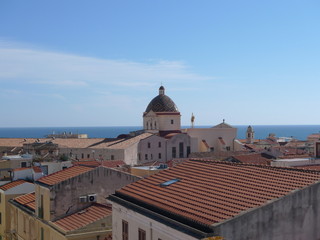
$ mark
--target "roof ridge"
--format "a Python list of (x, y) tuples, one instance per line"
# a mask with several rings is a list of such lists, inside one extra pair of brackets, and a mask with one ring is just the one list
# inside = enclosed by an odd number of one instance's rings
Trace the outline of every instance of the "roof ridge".
[(316, 173), (320, 174), (320, 171), (318, 170), (299, 169), (292, 167), (282, 167), (266, 165), (262, 164), (246, 163), (241, 163), (229, 162), (216, 160), (204, 159), (192, 158), (188, 160), (190, 161), (197, 162), (211, 163), (215, 163), (229, 165), (236, 165), (253, 166), (267, 169), (288, 170), (302, 172)]

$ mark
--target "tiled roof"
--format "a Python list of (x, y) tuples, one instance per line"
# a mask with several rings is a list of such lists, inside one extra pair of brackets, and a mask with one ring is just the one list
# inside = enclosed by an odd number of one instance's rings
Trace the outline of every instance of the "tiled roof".
[(104, 205), (95, 203), (89, 207), (73, 214), (65, 217), (54, 222), (57, 225), (66, 231), (72, 231), (86, 226), (89, 224), (104, 218), (112, 214), (112, 208), (109, 206)]
[(73, 165), (93, 166), (102, 166), (110, 168), (115, 168), (122, 165), (125, 165), (125, 162), (121, 160), (105, 160), (101, 161), (77, 161), (73, 162)]
[(12, 170), (14, 171), (20, 171), (27, 170), (31, 170), (31, 167), (24, 167), (22, 168), (18, 168)]
[(251, 154), (248, 154), (233, 156), (232, 157), (242, 163), (255, 164), (257, 164), (270, 165), (271, 159), (263, 156), (263, 154), (259, 153), (255, 153)]
[(102, 161), (102, 166), (110, 168), (114, 168), (127, 164), (123, 161), (121, 160), (110, 160), (106, 161)]
[(42, 169), (40, 167), (36, 166), (32, 167), (34, 172), (37, 173), (42, 173)]
[(223, 122), (217, 125), (212, 127), (213, 128), (234, 128), (232, 126), (228, 124), (223, 121)]
[(94, 160), (90, 160), (88, 161), (73, 161), (72, 164), (78, 166), (78, 165), (91, 166), (95, 166), (97, 167), (101, 165), (101, 162)]
[[(98, 148), (123, 149), (139, 141), (152, 135), (151, 133), (144, 133), (137, 136), (131, 138), (125, 139), (118, 139), (96, 138), (91, 138), (81, 139), (71, 138), (67, 139), (59, 138), (54, 139), (50, 138), (40, 138), (39, 141), (41, 143), (51, 143), (58, 144), (59, 148)], [(31, 138), (24, 139), (20, 138), (0, 138), (0, 146), (13, 147), (23, 147), (23, 144), (32, 143), (36, 142), (39, 139)]]
[(0, 187), (1, 190), (5, 191), (15, 187), (22, 184), (26, 183), (28, 181), (22, 180), (19, 180), (15, 181), (5, 184), (1, 186)]
[(94, 168), (90, 167), (84, 166), (74, 166), (69, 168), (68, 168), (54, 173), (47, 176), (41, 178), (36, 181), (47, 185), (54, 185), (58, 183), (74, 177), (86, 172), (90, 171)]
[(320, 171), (320, 165), (306, 165), (304, 166), (296, 166), (294, 167), (300, 169), (313, 170)]
[(94, 147), (97, 148), (102, 148), (119, 149), (124, 149), (131, 145), (136, 143), (143, 139), (147, 138), (153, 135), (154, 134), (148, 133), (144, 133), (137, 136), (131, 138), (125, 139), (121, 139), (113, 143), (102, 143)]
[(35, 211), (35, 192), (30, 193), (26, 194), (25, 194), (18, 197), (14, 198), (14, 201), (26, 207), (27, 207), (32, 210)]
[[(268, 201), (282, 197), (294, 190), (299, 189), (316, 182), (320, 180), (320, 172), (303, 170), (290, 168), (279, 168), (261, 165), (241, 164), (192, 159), (173, 168), (159, 172), (159, 173), (126, 186), (116, 192), (114, 196), (130, 202), (179, 221), (183, 219), (207, 226), (224, 221), (238, 215), (242, 212), (268, 203)], [(160, 184), (173, 179), (178, 179), (180, 180), (165, 187), (161, 187)]]

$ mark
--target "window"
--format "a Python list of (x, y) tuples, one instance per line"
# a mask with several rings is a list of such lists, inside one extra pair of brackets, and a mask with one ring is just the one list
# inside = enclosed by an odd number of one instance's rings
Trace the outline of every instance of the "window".
[(26, 217), (24, 217), (23, 220), (23, 230), (25, 234), (26, 232), (26, 220), (27, 222)]
[(138, 231), (139, 235), (138, 239), (141, 240), (146, 240), (146, 232), (143, 230), (139, 228), (139, 229)]
[(82, 160), (84, 157), (84, 153), (82, 153), (81, 156)]
[(21, 162), (21, 168), (23, 168), (27, 167), (27, 162)]
[(153, 160), (153, 154), (151, 154), (151, 160)]
[(122, 221), (122, 240), (128, 240), (128, 235), (129, 237), (128, 232), (128, 222), (123, 220)]
[(145, 154), (145, 160), (148, 160), (148, 154)]
[(114, 155), (111, 155), (111, 160), (114, 160)]
[(184, 146), (183, 142), (180, 142), (179, 145), (179, 157), (182, 158), (184, 157)]
[(41, 195), (40, 200), (40, 205), (38, 209), (38, 214), (40, 218), (43, 218), (43, 195)]
[(191, 152), (191, 150), (190, 146), (187, 146), (187, 158)]
[(40, 230), (40, 236), (41, 234), (40, 239), (43, 240), (44, 240), (44, 229), (42, 227)]
[(151, 144), (152, 143), (148, 142), (148, 148), (151, 148)]
[(142, 154), (138, 153), (138, 160), (141, 160), (141, 155)]
[(174, 124), (174, 120), (172, 118), (171, 123), (172, 124)]
[(2, 224), (2, 213), (0, 211), (0, 224)]
[(159, 142), (158, 145), (159, 148), (161, 148), (161, 142)]
[(172, 147), (172, 158), (176, 158), (176, 147)]
[(90, 158), (90, 154), (87, 154), (87, 158)]
[(226, 149), (228, 151), (230, 151), (231, 148), (229, 147), (231, 146), (227, 146)]
[(159, 153), (158, 156), (159, 159), (161, 159), (161, 153)]

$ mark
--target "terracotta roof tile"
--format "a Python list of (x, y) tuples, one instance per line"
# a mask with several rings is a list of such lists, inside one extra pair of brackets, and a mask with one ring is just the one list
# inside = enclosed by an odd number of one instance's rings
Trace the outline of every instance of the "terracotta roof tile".
[(65, 217), (54, 222), (57, 225), (66, 231), (72, 231), (86, 226), (89, 224), (104, 218), (112, 214), (112, 208), (109, 206), (104, 205), (95, 203), (89, 207), (73, 214)]
[(76, 166), (80, 165), (89, 166), (93, 166), (97, 167), (101, 165), (101, 162), (94, 160), (91, 160), (87, 161), (75, 161), (71, 163)]
[(320, 171), (320, 165), (308, 165), (304, 166), (296, 166), (293, 168), (304, 169), (309, 170), (313, 170)]
[(114, 168), (127, 164), (123, 161), (121, 160), (110, 160), (106, 161), (102, 161), (102, 166), (110, 168)]
[(34, 172), (37, 173), (42, 173), (42, 169), (40, 167), (36, 166), (34, 167), (32, 167)]
[(41, 178), (37, 180), (37, 182), (46, 184), (47, 185), (54, 185), (58, 183), (74, 177), (86, 172), (90, 171), (94, 168), (90, 167), (84, 166), (74, 166), (69, 168), (68, 168), (54, 173), (47, 176)]
[(19, 180), (15, 181), (5, 184), (1, 186), (0, 187), (1, 190), (5, 191), (15, 187), (22, 184), (27, 183), (27, 181), (23, 180)]
[[(266, 204), (271, 200), (282, 197), (294, 190), (299, 189), (316, 182), (320, 180), (320, 172), (300, 170), (291, 168), (281, 168), (259, 165), (229, 163), (216, 161), (209, 161), (197, 159), (192, 159), (188, 161), (168, 170), (164, 170), (156, 174), (126, 186), (116, 192), (115, 196), (122, 198), (128, 201), (134, 201), (134, 203), (158, 212), (167, 216), (177, 216), (177, 220), (183, 217), (202, 224), (209, 225), (220, 222), (238, 215), (243, 211)], [(180, 180), (166, 187), (161, 187), (160, 184), (173, 179), (178, 179)]]
[(94, 167), (95, 166), (102, 166), (110, 168), (115, 168), (119, 166), (125, 165), (125, 162), (121, 160), (108, 160), (98, 161), (94, 160), (96, 161), (78, 161), (73, 162), (73, 165), (77, 165), (90, 166)]
[(31, 170), (31, 167), (24, 167), (22, 168), (18, 168), (12, 170), (14, 171), (20, 171), (27, 170)]
[(32, 210), (35, 211), (35, 192), (30, 193), (26, 194), (25, 194), (18, 197), (14, 198), (14, 201), (26, 207), (27, 207)]
[(252, 154), (248, 154), (232, 156), (235, 159), (242, 163), (255, 164), (257, 164), (270, 165), (271, 161), (271, 159), (263, 156), (261, 153), (254, 153)]

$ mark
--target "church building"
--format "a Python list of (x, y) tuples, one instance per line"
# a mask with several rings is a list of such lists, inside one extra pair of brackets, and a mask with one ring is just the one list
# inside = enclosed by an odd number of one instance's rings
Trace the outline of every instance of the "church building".
[(181, 115), (176, 105), (171, 98), (165, 95), (165, 89), (162, 85), (159, 89), (159, 95), (152, 99), (148, 105), (143, 115), (143, 124), (145, 132), (156, 133), (163, 136), (169, 133), (175, 132), (179, 133), (181, 129)]

